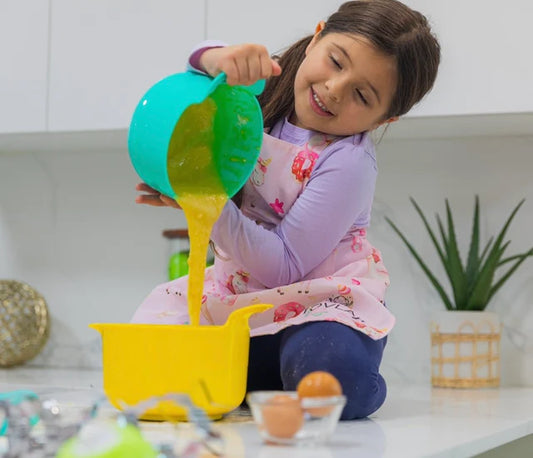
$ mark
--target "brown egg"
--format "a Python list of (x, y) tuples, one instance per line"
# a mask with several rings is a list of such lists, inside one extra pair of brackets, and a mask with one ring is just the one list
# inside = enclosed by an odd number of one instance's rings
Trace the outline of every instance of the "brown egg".
[[(301, 379), (297, 387), (297, 392), (300, 399), (305, 398), (322, 397), (337, 396), (342, 395), (342, 388), (340, 382), (330, 373), (323, 371), (317, 371), (308, 374)], [(318, 407), (316, 408), (309, 408), (305, 410), (311, 414), (311, 415), (320, 417), (328, 415), (332, 411), (333, 407)]]
[(274, 396), (265, 403), (262, 408), (262, 414), (263, 426), (270, 436), (277, 438), (288, 439), (293, 437), (300, 429), (304, 422), (304, 416), (298, 399), (295, 399), (288, 395), (279, 394)]

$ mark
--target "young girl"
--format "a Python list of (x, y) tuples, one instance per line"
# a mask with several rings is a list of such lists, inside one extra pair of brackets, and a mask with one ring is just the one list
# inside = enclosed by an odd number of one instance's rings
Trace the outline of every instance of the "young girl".
[[(215, 265), (206, 271), (201, 323), (222, 325), (233, 310), (257, 303), (274, 304), (273, 309), (250, 318), (251, 337), (247, 391), (263, 389), (295, 390), (301, 377), (316, 370), (328, 371), (338, 378), (348, 400), (341, 419), (363, 418), (375, 412), (385, 401), (386, 385), (378, 370), (386, 341), (395, 320), (383, 301), (390, 280), (379, 253), (366, 238), (377, 173), (376, 159), (370, 131), (403, 115), (429, 91), (435, 81), (441, 50), (424, 17), (396, 0), (361, 0), (344, 3), (326, 22), (319, 22), (315, 34), (296, 42), (278, 59), (271, 59), (264, 47), (250, 44), (220, 47), (205, 43), (190, 56), (190, 65), (213, 76), (224, 71), (229, 84), (251, 84), (259, 79), (268, 78), (265, 92), (259, 97), (266, 131), (256, 168), (237, 199), (227, 203), (211, 234), (217, 253)], [(156, 287), (136, 312), (133, 323), (188, 323), (186, 277)], [(140, 183), (137, 203), (178, 207), (175, 201)]]

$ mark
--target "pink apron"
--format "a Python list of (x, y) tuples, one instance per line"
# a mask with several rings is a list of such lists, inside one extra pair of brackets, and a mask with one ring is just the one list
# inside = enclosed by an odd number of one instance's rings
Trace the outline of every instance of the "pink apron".
[[(248, 273), (244, 267), (236, 264), (218, 248), (214, 266), (206, 269), (201, 317), (201, 324), (223, 324), (232, 311), (252, 304), (263, 303), (274, 304), (273, 308), (260, 314), (254, 315), (249, 320), (252, 336), (273, 334), (289, 326), (312, 321), (336, 321), (351, 327), (377, 340), (388, 334), (395, 322), (394, 317), (384, 305), (384, 295), (389, 283), (389, 277), (378, 250), (367, 241), (365, 228), (355, 228), (343, 238), (333, 252), (301, 281), (289, 285), (268, 289)], [(333, 142), (335, 138), (321, 134), (314, 135), (304, 147), (288, 143), (265, 134), (260, 156), (255, 169), (244, 188), (242, 210), (245, 215), (269, 229), (277, 225), (303, 191), (319, 154)], [(188, 324), (187, 297), (187, 276), (157, 286), (143, 302), (131, 320), (135, 323), (172, 324)]]

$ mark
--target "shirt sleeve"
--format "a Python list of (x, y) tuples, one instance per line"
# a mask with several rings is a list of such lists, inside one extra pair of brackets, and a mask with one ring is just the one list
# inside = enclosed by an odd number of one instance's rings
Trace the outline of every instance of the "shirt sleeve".
[(245, 216), (232, 201), (228, 201), (219, 219), (214, 226), (211, 236), (212, 240), (236, 262), (244, 267), (250, 274), (267, 287), (281, 286), (299, 281), (329, 255), (361, 215), (368, 213), (373, 199), (377, 170), (374, 156), (361, 145), (345, 144), (336, 149), (326, 150), (320, 156), (309, 180), (302, 193), (279, 224), (270, 231)]
[(227, 46), (227, 43), (217, 40), (205, 40), (194, 47), (191, 51), (187, 64), (187, 70), (205, 74), (205, 72), (202, 68), (200, 64), (200, 60), (201, 56), (205, 51), (209, 49), (223, 47)]

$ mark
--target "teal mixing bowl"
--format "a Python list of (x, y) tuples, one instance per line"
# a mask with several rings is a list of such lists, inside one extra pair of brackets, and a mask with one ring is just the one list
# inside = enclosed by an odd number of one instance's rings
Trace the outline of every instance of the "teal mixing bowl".
[[(202, 179), (210, 179), (202, 167), (207, 163), (214, 167), (228, 197), (232, 197), (244, 184), (254, 169), (262, 143), (263, 123), (261, 109), (256, 97), (264, 88), (264, 80), (250, 86), (229, 86), (223, 73), (214, 78), (190, 71), (169, 76), (152, 86), (141, 99), (134, 112), (128, 134), (128, 148), (131, 161), (139, 177), (147, 184), (162, 193), (173, 198), (178, 197), (170, 182), (179, 180), (184, 186), (196, 191), (203, 186)], [(215, 108), (210, 119), (199, 119), (197, 123), (188, 121), (187, 126), (180, 128), (180, 121), (186, 118), (186, 111), (207, 101)], [(188, 150), (187, 146), (200, 144), (201, 148), (193, 151), (210, 157), (187, 159), (187, 152), (171, 151), (173, 145), (181, 145), (181, 150)], [(169, 154), (174, 156), (169, 163)], [(204, 131), (199, 132), (201, 124)], [(168, 169), (174, 167), (174, 172)]]

